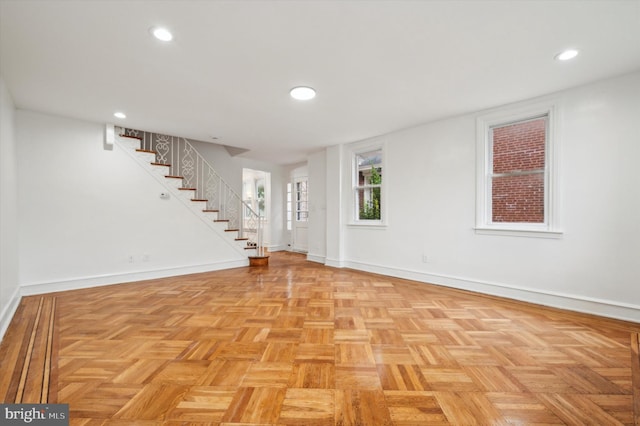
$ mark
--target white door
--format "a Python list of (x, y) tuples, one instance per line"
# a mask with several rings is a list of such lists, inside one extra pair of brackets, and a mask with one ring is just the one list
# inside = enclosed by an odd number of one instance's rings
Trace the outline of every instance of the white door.
[(308, 248), (308, 177), (298, 177), (294, 179), (293, 188), (293, 198), (294, 202), (293, 209), (293, 223), (292, 236), (293, 250), (303, 252), (307, 252)]

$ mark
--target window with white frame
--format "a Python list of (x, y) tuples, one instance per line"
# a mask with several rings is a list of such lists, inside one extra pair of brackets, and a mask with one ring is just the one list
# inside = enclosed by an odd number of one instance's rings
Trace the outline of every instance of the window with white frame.
[(556, 205), (554, 198), (556, 192), (554, 166), (556, 143), (553, 137), (554, 108), (552, 104), (547, 104), (495, 112), (478, 118), (478, 160), (477, 217), (476, 229), (480, 231), (515, 232), (524, 235), (541, 236), (557, 234)]
[(353, 167), (354, 173), (354, 189), (355, 217), (356, 221), (366, 221), (369, 223), (380, 223), (384, 216), (382, 199), (383, 193), (382, 189), (383, 175), (383, 151), (381, 147), (363, 152), (356, 152), (354, 155)]

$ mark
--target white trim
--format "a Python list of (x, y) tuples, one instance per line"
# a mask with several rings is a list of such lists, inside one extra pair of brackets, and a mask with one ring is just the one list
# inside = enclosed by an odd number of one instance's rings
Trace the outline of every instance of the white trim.
[(249, 258), (240, 260), (170, 268), (145, 271), (140, 271), (117, 274), (110, 274), (73, 278), (57, 281), (22, 284), (20, 291), (22, 296), (34, 295), (55, 292), (81, 289), (107, 285), (117, 284), (170, 277), (228, 269), (249, 266)]
[[(363, 220), (352, 218), (353, 219), (351, 222), (347, 223), (347, 227), (360, 228), (383, 228), (387, 227), (387, 223), (382, 220), (373, 220), (361, 219)], [(381, 216), (385, 216), (383, 214), (381, 208)], [(352, 202), (353, 206), (355, 207), (355, 202)]]
[[(500, 107), (477, 116), (476, 121), (476, 222), (475, 229), (486, 235), (500, 235), (557, 238), (561, 234), (559, 220), (559, 187), (558, 170), (560, 137), (558, 130), (559, 114), (558, 101), (554, 99), (549, 99), (545, 101), (538, 101)], [(491, 127), (526, 120), (541, 116), (547, 116), (547, 129), (545, 151), (545, 186), (544, 209), (545, 223), (541, 224), (495, 223), (491, 222), (491, 204), (489, 179), (490, 157), (490, 142), (488, 138)]]
[(333, 267), (338, 268), (342, 268), (347, 267), (347, 262), (338, 259), (326, 258), (325, 262), (325, 266)]
[(0, 315), (0, 341), (2, 340), (16, 312), (21, 300), (20, 288), (18, 286), (14, 291), (9, 299), (9, 301), (5, 307)]
[(105, 149), (110, 150), (114, 149), (113, 148), (114, 143), (115, 139), (115, 128), (114, 124), (108, 123), (105, 124), (104, 145)]
[(499, 235), (504, 236), (525, 237), (540, 238), (559, 239), (563, 237), (563, 231), (557, 231), (539, 230), (531, 229), (530, 230), (524, 229), (495, 228), (487, 227), (476, 227), (474, 229), (476, 234), (483, 235)]
[(268, 245), (267, 247), (267, 251), (270, 252), (284, 251), (288, 250), (288, 246), (285, 244), (280, 244), (278, 245)]
[(297, 249), (290, 247), (288, 249), (289, 252), (301, 254), (307, 254), (307, 252), (308, 251), (304, 250)]
[(308, 252), (307, 256), (307, 260), (310, 261), (319, 263), (324, 264), (325, 264), (326, 257), (321, 255), (309, 254)]
[[(388, 228), (387, 224), (382, 224), (378, 221), (362, 221), (368, 223), (355, 223), (350, 223), (346, 225), (347, 228), (358, 229), (363, 229), (361, 228), (370, 229), (375, 229), (384, 230)], [(371, 222), (373, 223), (369, 223), (367, 222)]]
[(564, 293), (547, 291), (493, 282), (483, 281), (462, 277), (384, 266), (355, 261), (341, 262), (342, 266), (337, 266), (411, 280), (500, 297), (567, 310), (627, 321), (640, 323), (640, 305), (629, 304), (603, 299), (582, 296)]

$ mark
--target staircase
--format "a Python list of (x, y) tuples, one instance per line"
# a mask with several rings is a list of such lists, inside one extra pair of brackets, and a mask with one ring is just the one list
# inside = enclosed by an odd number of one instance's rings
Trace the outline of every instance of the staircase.
[(258, 214), (249, 207), (216, 172), (185, 138), (163, 135), (123, 128), (116, 128), (116, 144), (129, 154), (159, 182), (168, 190), (161, 195), (168, 198), (173, 197), (178, 199), (233, 247), (237, 252), (247, 257), (264, 256), (262, 240), (262, 221)]

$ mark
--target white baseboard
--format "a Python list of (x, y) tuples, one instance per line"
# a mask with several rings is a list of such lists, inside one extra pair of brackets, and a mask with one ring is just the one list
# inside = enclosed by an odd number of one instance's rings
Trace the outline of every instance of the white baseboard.
[(315, 262), (324, 264), (326, 261), (326, 257), (319, 254), (307, 253), (307, 260), (311, 262)]
[[(347, 267), (345, 261), (336, 259), (329, 258), (325, 258), (325, 265), (328, 266), (332, 267), (339, 268)], [(354, 267), (353, 269), (359, 269), (355, 267)]]
[(460, 277), (426, 273), (421, 271), (409, 270), (354, 261), (331, 261), (327, 259), (326, 266), (345, 267), (368, 272), (427, 283), (517, 300), (557, 308), (622, 320), (640, 323), (640, 306), (614, 301), (540, 290), (491, 282), (481, 281)]
[(9, 299), (8, 304), (4, 308), (0, 314), (0, 341), (3, 339), (4, 335), (7, 330), (20, 303), (21, 297), (19, 288), (16, 288)]
[(283, 251), (287, 250), (288, 247), (285, 245), (268, 245), (267, 248), (268, 252), (272, 252)]
[(101, 286), (169, 277), (228, 269), (248, 266), (250, 260), (246, 259), (239, 260), (172, 268), (117, 274), (76, 278), (51, 282), (44, 282), (27, 284), (23, 284), (20, 289), (20, 293), (24, 296), (79, 289)]
[(325, 256), (317, 255), (308, 253), (307, 256), (307, 260), (309, 261), (325, 264)]

